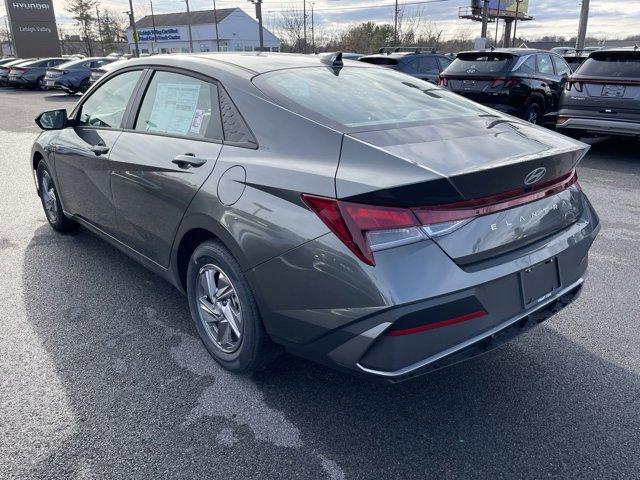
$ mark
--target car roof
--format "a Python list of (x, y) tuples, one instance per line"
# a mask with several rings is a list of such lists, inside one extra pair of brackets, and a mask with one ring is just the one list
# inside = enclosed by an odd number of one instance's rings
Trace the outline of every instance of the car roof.
[[(128, 65), (142, 64), (147, 65), (164, 65), (196, 63), (214, 66), (224, 65), (233, 67), (237, 70), (253, 74), (265, 73), (271, 71), (292, 68), (328, 66), (322, 59), (328, 54), (314, 55), (263, 52), (262, 52), (210, 52), (206, 53), (181, 54), (159, 55), (131, 60)], [(355, 60), (344, 59), (344, 64), (354, 66), (367, 66)]]

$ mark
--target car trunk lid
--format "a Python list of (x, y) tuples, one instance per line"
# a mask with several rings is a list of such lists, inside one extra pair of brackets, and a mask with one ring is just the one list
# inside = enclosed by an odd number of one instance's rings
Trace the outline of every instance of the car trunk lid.
[[(462, 119), (426, 126), (353, 133), (345, 136), (340, 162), (336, 177), (337, 197), (348, 202), (409, 208), (419, 217), (422, 225), (443, 225), (451, 221), (453, 230), (445, 235), (434, 235), (433, 239), (458, 263), (463, 264), (477, 261), (491, 255), (517, 248), (565, 227), (578, 216), (576, 198), (562, 192), (568, 188), (576, 165), (588, 149), (587, 145), (507, 117), (488, 114), (484, 117)], [(505, 221), (512, 225), (504, 224), (510, 234), (495, 233), (491, 226)], [(518, 220), (517, 226), (510, 220), (512, 216)], [(520, 223), (520, 215), (529, 219)], [(565, 195), (561, 198), (549, 198), (555, 195)]]

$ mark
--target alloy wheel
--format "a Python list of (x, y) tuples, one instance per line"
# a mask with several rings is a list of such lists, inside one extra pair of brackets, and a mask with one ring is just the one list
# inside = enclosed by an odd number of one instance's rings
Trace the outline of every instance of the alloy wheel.
[(534, 107), (531, 107), (529, 111), (528, 119), (526, 120), (531, 123), (537, 125), (538, 123), (539, 116), (538, 109)]
[(48, 171), (44, 170), (41, 176), (41, 195), (47, 217), (50, 222), (54, 224), (58, 221), (58, 214), (59, 216), (56, 194), (52, 179)]
[(206, 264), (199, 270), (196, 287), (196, 291), (198, 306), (198, 311), (201, 322), (211, 340), (223, 353), (231, 353), (237, 350), (241, 343), (243, 327), (241, 307), (236, 290), (228, 275), (218, 266), (211, 264)]

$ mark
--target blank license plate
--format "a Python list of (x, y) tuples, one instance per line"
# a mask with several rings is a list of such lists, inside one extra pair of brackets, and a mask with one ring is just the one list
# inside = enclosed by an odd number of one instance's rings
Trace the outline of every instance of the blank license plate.
[(602, 92), (602, 96), (609, 97), (620, 97), (624, 96), (625, 88), (623, 85), (604, 85), (603, 88)]
[(525, 308), (533, 306), (542, 302), (551, 296), (560, 286), (560, 281), (558, 263), (557, 258), (552, 258), (526, 269), (521, 272), (521, 281), (523, 300), (523, 304)]

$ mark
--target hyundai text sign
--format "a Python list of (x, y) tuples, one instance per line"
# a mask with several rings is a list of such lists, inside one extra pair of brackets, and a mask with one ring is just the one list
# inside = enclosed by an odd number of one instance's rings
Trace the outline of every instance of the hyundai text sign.
[(6, 0), (5, 3), (9, 19), (15, 51), (15, 55), (22, 58), (56, 56), (60, 55), (60, 47), (52, 0)]

